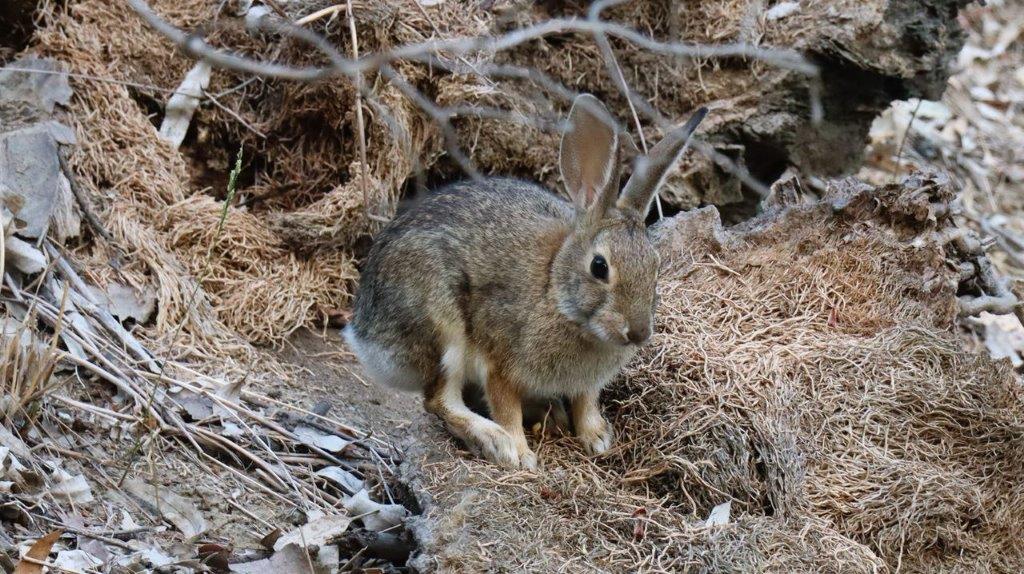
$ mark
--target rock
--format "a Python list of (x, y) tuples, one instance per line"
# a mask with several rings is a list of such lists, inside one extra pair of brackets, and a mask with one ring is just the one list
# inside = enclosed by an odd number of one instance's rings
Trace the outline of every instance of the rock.
[[(80, 219), (69, 182), (62, 170), (59, 159), (60, 145), (76, 143), (75, 132), (55, 119), (56, 106), (68, 104), (72, 93), (65, 73), (60, 73), (57, 62), (25, 56), (0, 71), (0, 205), (14, 215), (14, 231), (23, 238), (36, 239), (48, 232), (59, 242), (80, 233)], [(55, 73), (31, 73), (15, 71), (10, 68), (31, 68)]]

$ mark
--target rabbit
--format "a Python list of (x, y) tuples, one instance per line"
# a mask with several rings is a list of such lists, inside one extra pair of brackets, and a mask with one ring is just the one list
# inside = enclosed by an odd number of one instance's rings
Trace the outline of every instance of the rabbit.
[[(645, 226), (645, 217), (658, 190), (707, 111), (704, 107), (636, 162), (633, 175), (618, 194), (618, 134), (608, 110), (593, 96), (585, 93), (574, 100), (560, 147), (559, 166), (571, 203), (535, 183), (498, 177), (452, 184), (430, 195), (395, 218), (378, 234), (366, 260), (345, 338), (371, 380), (400, 389), (423, 392), (425, 410), (440, 417), (453, 434), (490, 461), (506, 467), (534, 469), (538, 459), (527, 443), (523, 423), (524, 399), (567, 397), (572, 427), (588, 454), (604, 453), (613, 444), (613, 430), (600, 411), (599, 393), (652, 336), (659, 259)], [(463, 389), (468, 382), (482, 386), (491, 419), (476, 413), (464, 404)]]

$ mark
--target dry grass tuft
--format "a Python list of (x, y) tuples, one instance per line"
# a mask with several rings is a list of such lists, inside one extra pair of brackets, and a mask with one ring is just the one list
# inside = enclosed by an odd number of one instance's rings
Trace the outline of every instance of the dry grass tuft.
[(0, 418), (9, 422), (14, 416), (22, 416), (29, 405), (41, 398), (54, 388), (53, 373), (58, 361), (59, 353), (56, 347), (56, 337), (48, 344), (38, 339), (34, 332), (24, 324), (13, 319), (0, 318)]
[[(356, 273), (351, 257), (341, 252), (309, 257), (287, 249), (285, 239), (271, 231), (264, 216), (258, 216), (243, 208), (231, 207), (217, 245), (213, 245), (209, 273), (203, 273), (222, 205), (195, 186), (187, 158), (156, 138), (156, 131), (143, 106), (151, 96), (117, 84), (73, 80), (76, 95), (71, 118), (80, 143), (72, 159), (80, 182), (91, 196), (103, 199), (103, 221), (129, 258), (117, 273), (107, 263), (116, 255), (102, 241), (82, 246), (77, 253), (90, 279), (101, 285), (116, 275), (134, 285), (155, 284), (158, 290), (158, 316), (148, 333), (155, 340), (177, 331), (175, 326), (184, 321), (183, 340), (163, 341), (178, 359), (248, 354), (245, 342), (278, 343), (299, 327), (323, 324), (330, 312), (346, 305)], [(37, 36), (43, 54), (73, 64), (74, 71), (102, 77), (119, 76), (124, 62), (132, 62), (144, 82), (167, 86), (183, 74), (189, 63), (180, 58), (122, 4), (79, 3), (51, 12)], [(211, 11), (200, 2), (164, 6), (180, 25), (195, 26)], [(193, 306), (188, 306), (195, 278), (206, 276)], [(225, 179), (230, 167), (208, 169)]]

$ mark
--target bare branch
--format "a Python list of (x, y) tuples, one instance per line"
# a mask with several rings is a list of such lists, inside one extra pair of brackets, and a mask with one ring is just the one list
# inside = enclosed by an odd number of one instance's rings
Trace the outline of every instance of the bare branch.
[[(356, 89), (356, 119), (360, 159), (360, 179), (363, 198), (363, 208), (368, 218), (373, 216), (369, 198), (369, 190), (367, 172), (367, 154), (365, 122), (363, 115), (363, 104), (364, 78), (363, 74), (359, 73), (354, 78)], [(352, 0), (347, 0), (345, 7), (352, 46), (352, 58), (359, 58), (358, 36), (352, 5)], [(339, 4), (334, 8), (340, 8)]]
[(465, 37), (431, 40), (401, 46), (390, 51), (367, 55), (357, 60), (346, 59), (322, 36), (298, 26), (274, 18), (262, 18), (261, 25), (275, 32), (304, 41), (314, 46), (330, 60), (331, 65), (324, 67), (298, 67), (258, 61), (216, 49), (197, 36), (188, 34), (160, 18), (144, 0), (128, 0), (131, 7), (153, 27), (189, 55), (207, 60), (215, 66), (262, 76), (301, 81), (314, 81), (340, 75), (352, 77), (359, 72), (373, 71), (398, 60), (419, 58), (424, 54), (448, 52), (457, 55), (479, 52), (492, 54), (510, 49), (530, 41), (550, 36), (571, 33), (591, 34), (599, 33), (623, 39), (653, 53), (697, 59), (710, 58), (742, 58), (762, 61), (811, 76), (819, 75), (818, 67), (793, 50), (762, 48), (743, 43), (712, 45), (659, 42), (619, 23), (574, 19), (552, 19), (498, 36)]
[[(577, 93), (539, 70), (489, 62), (471, 63), (465, 56), (476, 55), (488, 57), (532, 41), (558, 35), (575, 34), (593, 35), (616, 85), (628, 102), (642, 146), (646, 147), (640, 118), (641, 114), (664, 131), (674, 125), (628, 85), (611, 48), (609, 37), (615, 37), (652, 53), (689, 59), (738, 58), (763, 62), (810, 76), (811, 88), (809, 96), (812, 123), (820, 122), (822, 115), (819, 68), (794, 50), (763, 48), (743, 43), (709, 45), (658, 41), (624, 25), (599, 20), (600, 13), (623, 0), (602, 0), (591, 6), (586, 19), (562, 18), (543, 21), (501, 35), (436, 39), (400, 46), (388, 51), (346, 58), (323, 36), (289, 22), (282, 17), (264, 16), (259, 23), (262, 28), (310, 44), (327, 58), (329, 65), (300, 67), (257, 60), (214, 48), (199, 37), (182, 31), (159, 17), (144, 0), (128, 0), (129, 4), (143, 19), (190, 56), (207, 60), (215, 66), (258, 76), (310, 82), (339, 76), (348, 78), (356, 85), (358, 96), (382, 118), (396, 137), (402, 139), (404, 130), (366, 86), (363, 75), (376, 71), (440, 126), (449, 155), (472, 178), (481, 176), (461, 148), (451, 119), (460, 116), (484, 117), (514, 121), (543, 129), (564, 128), (563, 124), (523, 116), (512, 111), (476, 106), (442, 107), (426, 96), (393, 69), (392, 64), (399, 61), (427, 63), (455, 73), (475, 75), (482, 78), (520, 79), (531, 82), (561, 100), (571, 101)], [(705, 142), (694, 140), (694, 147), (763, 196), (769, 189), (732, 160)], [(615, 118), (607, 118), (616, 126)]]
[(273, 21), (269, 18), (263, 18), (261, 24), (274, 28), (277, 32), (303, 40), (315, 46), (331, 60), (332, 65), (327, 67), (298, 67), (258, 61), (219, 50), (209, 45), (200, 37), (188, 34), (162, 19), (142, 0), (127, 0), (131, 7), (151, 26), (170, 40), (185, 53), (193, 57), (205, 60), (218, 67), (261, 76), (300, 81), (315, 81), (339, 75), (351, 75), (355, 73), (351, 60), (346, 59), (320, 35), (296, 26)]
[(448, 153), (466, 174), (475, 180), (481, 179), (481, 176), (471, 161), (461, 149), (458, 143), (458, 135), (451, 123), (450, 119), (452, 115), (450, 111), (440, 107), (409, 83), (389, 66), (385, 65), (379, 70), (382, 76), (386, 79), (414, 103), (436, 123), (441, 127)]
[(390, 61), (412, 58), (419, 54), (446, 52), (465, 54), (474, 52), (495, 53), (510, 49), (530, 41), (550, 36), (571, 33), (589, 34), (602, 33), (625, 40), (653, 53), (696, 59), (713, 58), (742, 58), (761, 61), (812, 76), (819, 75), (819, 68), (794, 50), (761, 48), (743, 43), (712, 45), (659, 42), (623, 25), (609, 22), (574, 19), (550, 19), (525, 28), (518, 29), (501, 36), (487, 36), (467, 38), (438, 39), (402, 46), (390, 51), (366, 57), (360, 63), (371, 68)]
[[(634, 104), (635, 93), (629, 86), (619, 65), (607, 36), (602, 32), (595, 32), (594, 37), (603, 57), (608, 72), (615, 82), (618, 89), (625, 97), (633, 119), (637, 133), (641, 143), (641, 149), (644, 154), (648, 153), (648, 148), (642, 126)], [(601, 0), (592, 5), (588, 12), (588, 20), (595, 22), (599, 21), (600, 13), (607, 7), (619, 4), (624, 0)], [(659, 221), (664, 218), (663, 208), (661, 202), (660, 191), (653, 196)]]

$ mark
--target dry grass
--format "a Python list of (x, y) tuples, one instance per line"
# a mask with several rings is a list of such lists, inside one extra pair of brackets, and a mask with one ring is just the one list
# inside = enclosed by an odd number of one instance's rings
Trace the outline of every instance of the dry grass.
[(52, 377), (59, 355), (57, 348), (57, 335), (48, 344), (38, 339), (33, 331), (25, 324), (12, 319), (0, 318), (0, 415), (7, 426), (14, 417), (24, 415), (26, 408), (52, 390), (57, 383)]
[[(1016, 533), (1024, 522), (1024, 490), (1017, 479), (1024, 471), (1024, 393), (1008, 367), (967, 351), (954, 332), (956, 282), (946, 262), (959, 256), (933, 234), (951, 223), (940, 215), (936, 226), (914, 208), (950, 201), (949, 191), (894, 188), (858, 191), (848, 206), (833, 214), (833, 199), (851, 192), (840, 188), (826, 202), (766, 215), (740, 230), (717, 230), (714, 211), (694, 212), (673, 225), (656, 339), (604, 398), (619, 441), (609, 454), (588, 461), (570, 440), (540, 445), (541, 473), (508, 477), (483, 464), (460, 460), (435, 462), (427, 467), (439, 522), (427, 546), (442, 566), (470, 573), (495, 560), (504, 570), (781, 572), (970, 571), (1017, 572), (1024, 564)], [(707, 528), (702, 523), (714, 506), (731, 500), (732, 520), (728, 526)]]
[[(90, 195), (102, 199), (104, 224), (129, 257), (117, 275), (135, 285), (155, 284), (158, 290), (158, 316), (148, 335), (157, 341), (185, 321), (184, 341), (162, 341), (178, 358), (246, 355), (246, 342), (279, 342), (298, 327), (323, 323), (331, 310), (345, 307), (356, 274), (351, 257), (342, 253), (307, 257), (286, 248), (284, 239), (270, 231), (265, 218), (242, 208), (231, 208), (223, 232), (214, 248), (211, 268), (194, 305), (186, 306), (194, 278), (204, 275), (206, 257), (220, 213), (220, 204), (194, 186), (186, 158), (159, 140), (133, 89), (110, 83), (73, 81), (76, 92), (72, 121), (81, 145), (71, 159), (81, 183)], [(40, 30), (38, 40), (45, 54), (74, 64), (75, 71), (102, 77), (118, 76), (116, 68), (127, 59), (145, 68), (157, 61), (171, 63), (152, 68), (145, 80), (164, 85), (187, 65), (131, 14), (125, 5), (80, 2), (48, 16), (48, 25)], [(116, 275), (107, 264), (115, 255), (108, 245), (96, 241), (77, 250), (90, 279), (101, 285)], [(181, 25), (197, 24), (205, 12), (196, 4), (167, 7)], [(224, 164), (222, 178), (230, 168)]]

